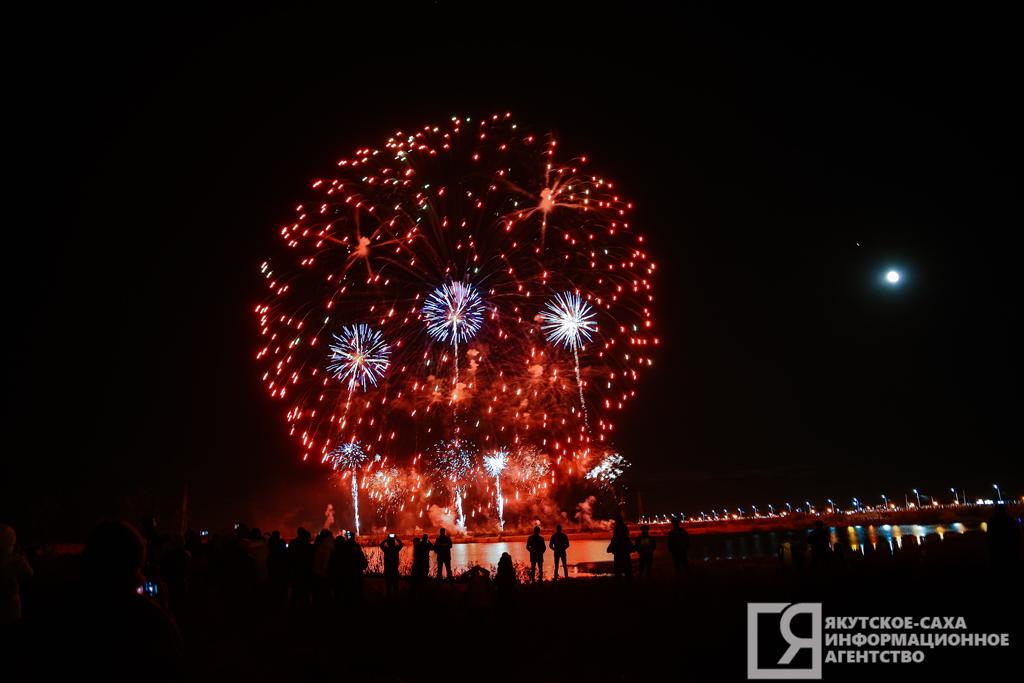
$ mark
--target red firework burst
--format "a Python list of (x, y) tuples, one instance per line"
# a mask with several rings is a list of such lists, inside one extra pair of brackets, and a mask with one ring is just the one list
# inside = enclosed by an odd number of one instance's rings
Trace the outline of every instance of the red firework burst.
[[(632, 206), (606, 178), (586, 170), (585, 156), (560, 162), (555, 140), (523, 132), (507, 113), (482, 119), (454, 118), (446, 125), (396, 133), (380, 148), (367, 147), (338, 162), (334, 176), (313, 181), (310, 196), (296, 207), (296, 218), (280, 228), (283, 251), (260, 266), (270, 296), (256, 307), (261, 342), (257, 357), (269, 395), (286, 403), (286, 422), (304, 457), (326, 458), (339, 443), (357, 443), (396, 462), (418, 461), (425, 448), (444, 439), (465, 439), (482, 449), (532, 447), (560, 461), (586, 459), (592, 448), (610, 443), (616, 415), (634, 395), (639, 370), (652, 364), (654, 346), (652, 310), (655, 265), (628, 219)], [(328, 371), (331, 337), (362, 323), (379, 332), (392, 352), (376, 384), (356, 384)], [(568, 293), (593, 316), (577, 349), (550, 342), (542, 329), (544, 307)], [(456, 282), (481, 300), (480, 320), (460, 321), (458, 311), (439, 311), (436, 295), (426, 315), (427, 299)], [(445, 324), (473, 332), (443, 339), (428, 330)]]

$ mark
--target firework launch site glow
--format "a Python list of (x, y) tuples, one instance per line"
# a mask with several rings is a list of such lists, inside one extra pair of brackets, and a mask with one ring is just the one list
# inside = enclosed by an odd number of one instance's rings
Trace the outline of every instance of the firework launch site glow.
[(375, 503), (375, 524), (420, 525), (450, 513), (460, 529), (471, 523), (504, 527), (505, 509), (540, 507), (559, 494), (579, 496), (605, 489), (617, 476), (610, 465), (603, 476), (589, 476), (611, 456), (618, 416), (637, 395), (637, 383), (659, 346), (653, 315), (655, 263), (629, 219), (633, 206), (608, 178), (588, 168), (588, 158), (565, 156), (554, 138), (525, 131), (506, 113), (483, 118), (453, 117), (448, 123), (395, 132), (379, 147), (363, 147), (337, 162), (331, 174), (312, 181), (309, 196), (295, 205), (295, 216), (280, 226), (281, 251), (260, 265), (268, 297), (255, 307), (260, 343), (255, 356), (268, 394), (283, 405), (286, 432), (295, 440), (302, 459), (326, 462), (352, 487), (355, 522), (360, 494)]

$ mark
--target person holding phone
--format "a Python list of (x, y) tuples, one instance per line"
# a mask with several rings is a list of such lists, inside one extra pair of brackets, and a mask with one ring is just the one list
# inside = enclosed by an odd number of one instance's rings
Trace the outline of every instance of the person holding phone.
[(383, 561), (385, 585), (385, 590), (387, 597), (397, 593), (399, 580), (400, 576), (399, 571), (399, 557), (403, 544), (401, 540), (396, 538), (395, 533), (390, 533), (386, 539), (380, 543), (380, 547), (383, 553)]

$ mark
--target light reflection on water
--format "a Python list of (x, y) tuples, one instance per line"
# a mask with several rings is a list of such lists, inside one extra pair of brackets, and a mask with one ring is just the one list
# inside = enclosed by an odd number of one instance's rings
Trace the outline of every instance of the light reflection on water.
[[(455, 544), (452, 549), (452, 567), (465, 568), (476, 565), (486, 568), (496, 567), (503, 552), (509, 552), (515, 563), (529, 564), (529, 554), (526, 549), (526, 540), (513, 542), (465, 543)], [(578, 540), (570, 538), (570, 547), (567, 554), (569, 565), (586, 562), (601, 562), (610, 561), (611, 557), (606, 551), (610, 539), (590, 539)], [(545, 576), (550, 576), (553, 565), (553, 553), (549, 550), (545, 555)], [(577, 572), (575, 566), (570, 566), (570, 576)]]
[[(961, 523), (957, 522), (949, 525), (861, 525), (842, 527), (829, 527), (832, 544), (840, 544), (847, 550), (864, 554), (868, 545), (871, 550), (878, 550), (880, 543), (891, 552), (901, 550), (907, 537), (913, 537), (919, 546), (929, 534), (936, 534), (941, 541), (950, 533), (962, 534), (972, 529)], [(691, 545), (696, 552), (691, 553), (698, 559), (740, 559), (776, 556), (781, 544), (787, 541), (805, 540), (807, 531), (788, 532), (761, 532), (733, 536), (711, 535), (705, 537), (691, 536)], [(982, 523), (977, 529), (985, 531), (986, 524)]]
[[(476, 565), (494, 572), (502, 553), (507, 552), (511, 555), (514, 563), (529, 566), (529, 554), (526, 548), (526, 540), (510, 542), (455, 543), (452, 548), (452, 569), (458, 573)], [(606, 552), (610, 539), (574, 539), (570, 537), (570, 545), (567, 558), (570, 577), (578, 575), (576, 564), (581, 563), (611, 561), (611, 555)], [(406, 574), (411, 570), (412, 552), (412, 543), (407, 543), (400, 552), (400, 570)], [(372, 568), (378, 568), (382, 565), (381, 552), (377, 547), (370, 546), (363, 548)], [(553, 571), (553, 553), (548, 549), (544, 557), (543, 577), (550, 578)], [(432, 576), (436, 570), (436, 557), (431, 553), (430, 562), (430, 571)]]
[[(962, 534), (969, 530), (985, 530), (984, 524), (972, 529), (959, 522), (947, 525), (861, 525), (829, 528), (833, 543), (842, 543), (847, 550), (863, 554), (869, 550), (888, 549), (890, 553), (902, 549), (908, 537), (914, 537), (917, 544), (921, 544), (926, 536), (935, 533), (942, 541), (951, 533)], [(691, 559), (695, 561), (776, 557), (781, 544), (788, 540), (806, 540), (807, 530), (791, 532), (763, 532), (740, 534), (690, 534)], [(509, 552), (515, 563), (530, 564), (525, 540), (512, 542), (456, 543), (452, 550), (452, 565), (458, 570), (477, 565), (487, 568), (495, 568), (502, 553)], [(568, 554), (571, 576), (577, 573), (575, 565), (580, 563), (611, 562), (611, 556), (607, 552), (608, 539), (572, 539)], [(550, 577), (554, 556), (549, 550), (545, 555), (545, 576)], [(665, 553), (664, 538), (658, 537), (658, 553)], [(431, 570), (435, 562), (431, 557)]]

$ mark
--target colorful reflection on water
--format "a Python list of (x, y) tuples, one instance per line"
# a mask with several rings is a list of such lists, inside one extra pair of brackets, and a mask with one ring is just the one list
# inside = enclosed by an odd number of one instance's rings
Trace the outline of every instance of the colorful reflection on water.
[[(476, 565), (487, 568), (496, 566), (503, 552), (509, 552), (514, 562), (528, 565), (530, 560), (525, 540), (516, 542), (501, 542), (456, 544), (452, 550), (453, 566), (465, 568)], [(607, 552), (609, 539), (570, 539), (570, 547), (567, 554), (567, 558), (570, 565), (570, 575), (577, 575), (576, 563), (604, 562), (610, 561), (611, 557)], [(545, 555), (545, 576), (551, 575), (553, 564), (553, 555), (550, 550)]]
[[(962, 534), (970, 530), (965, 524), (957, 522), (949, 525), (859, 525), (829, 528), (832, 545), (840, 544), (846, 550), (861, 553), (886, 549), (891, 553), (902, 549), (907, 539), (913, 536), (915, 545), (921, 545), (927, 536), (934, 534), (943, 541), (949, 533)], [(729, 536), (725, 535), (691, 536), (696, 558), (708, 560), (741, 559), (776, 556), (782, 543), (806, 539), (806, 531), (753, 533)], [(983, 523), (973, 530), (985, 531), (987, 526)]]
[[(912, 536), (914, 545), (920, 545), (928, 535), (935, 534), (941, 541), (951, 534), (962, 534), (970, 530), (985, 530), (985, 524), (970, 529), (961, 522), (945, 525), (860, 525), (829, 528), (833, 544), (840, 544), (849, 551), (864, 554), (871, 551), (886, 550), (893, 553), (903, 548)], [(788, 541), (804, 541), (808, 530), (790, 532), (763, 532), (739, 534), (690, 534), (690, 556), (693, 561), (728, 560), (777, 557), (781, 545)], [(529, 557), (524, 540), (512, 542), (456, 543), (452, 550), (453, 569), (462, 570), (477, 565), (487, 568), (495, 568), (503, 552), (509, 552), (515, 563), (529, 564)], [(575, 565), (587, 563), (610, 563), (611, 557), (607, 552), (608, 539), (572, 539), (568, 554), (570, 575), (580, 575)], [(545, 557), (545, 576), (550, 577), (553, 557), (549, 550)], [(664, 537), (658, 537), (658, 553), (664, 553)], [(401, 553), (411, 561), (411, 543)], [(372, 558), (380, 551), (375, 548), (367, 548), (367, 555)], [(431, 570), (435, 562), (431, 557)]]

